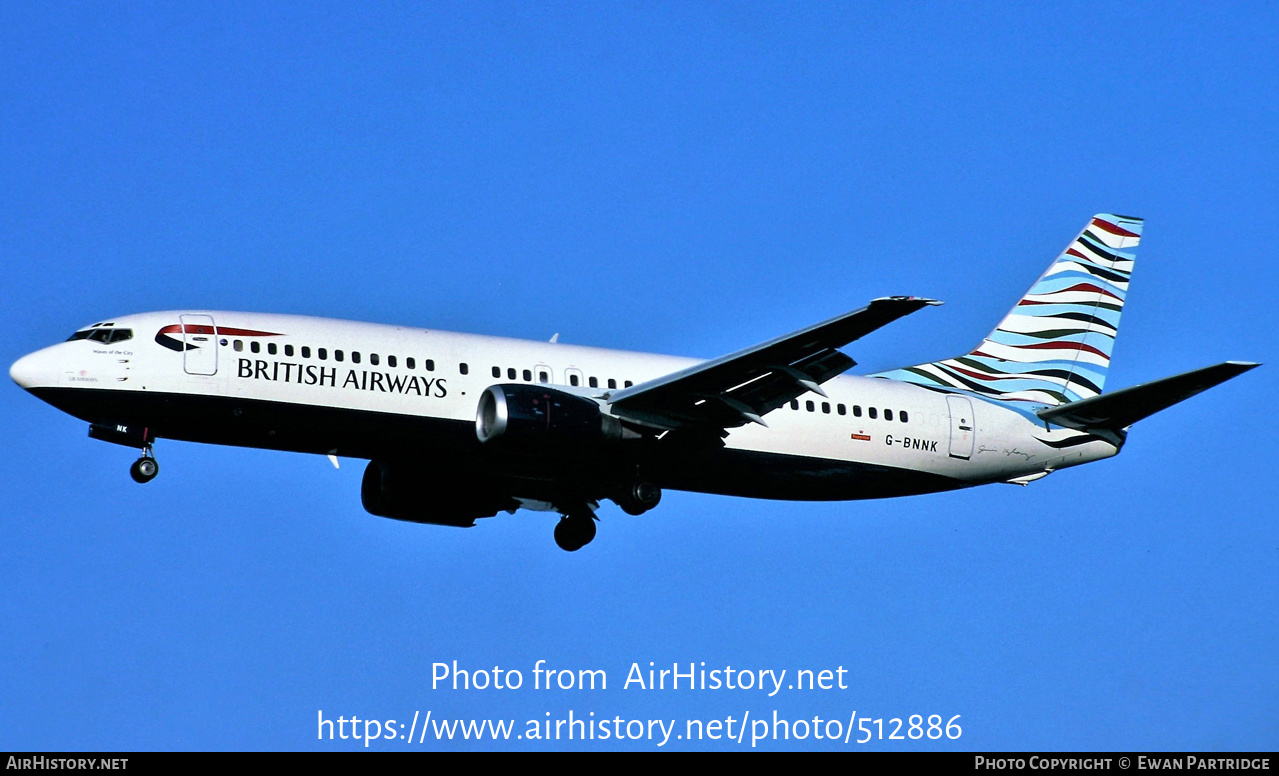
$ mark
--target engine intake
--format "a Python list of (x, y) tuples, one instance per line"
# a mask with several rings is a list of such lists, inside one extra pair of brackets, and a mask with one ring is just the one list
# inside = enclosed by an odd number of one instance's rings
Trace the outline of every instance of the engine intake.
[(476, 423), (477, 438), (483, 443), (496, 443), (539, 448), (581, 448), (611, 440), (640, 439), (640, 433), (624, 426), (620, 420), (602, 411), (600, 405), (591, 399), (542, 385), (502, 384), (488, 387), (481, 396), (478, 407)]

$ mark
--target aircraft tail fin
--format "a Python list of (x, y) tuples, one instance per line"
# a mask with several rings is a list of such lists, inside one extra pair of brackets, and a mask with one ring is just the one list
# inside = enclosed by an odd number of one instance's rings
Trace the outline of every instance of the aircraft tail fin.
[(1103, 387), (1135, 257), (1129, 250), (1139, 244), (1144, 222), (1138, 218), (1100, 213), (1093, 218), (998, 325), (972, 352), (960, 357), (893, 370), (876, 376), (920, 384), (969, 391), (999, 399), (1061, 405), (1100, 395)]
[(1071, 403), (1039, 410), (1036, 414), (1044, 421), (1071, 428), (1090, 431), (1117, 431), (1256, 367), (1258, 363), (1230, 361)]

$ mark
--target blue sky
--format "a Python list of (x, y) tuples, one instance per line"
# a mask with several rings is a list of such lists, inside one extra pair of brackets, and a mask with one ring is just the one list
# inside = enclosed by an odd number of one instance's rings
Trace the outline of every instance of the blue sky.
[[(714, 357), (897, 293), (945, 300), (848, 348), (866, 372), (966, 353), (988, 331), (1094, 212), (1119, 212), (1148, 219), (1108, 383), (1115, 388), (1234, 358), (1274, 363), (1279, 126), (1278, 14), (1272, 4), (690, 4), (6, 4), (0, 13), (0, 295), (6, 306), (5, 364), (104, 316), (185, 307), (311, 314), (688, 355)], [(360, 509), (358, 460), (336, 471), (321, 457), (161, 442), (162, 476), (143, 488), (126, 475), (132, 452), (86, 438), (84, 426), (10, 385), (4, 389), (0, 538), (0, 749), (347, 749), (362, 741), (316, 742), (317, 714), (406, 721), (414, 714), (524, 720), (554, 716), (645, 718), (962, 716), (960, 740), (871, 742), (882, 749), (1274, 749), (1279, 740), (1279, 543), (1270, 448), (1276, 433), (1269, 365), (1139, 424), (1121, 456), (1033, 483), (890, 501), (798, 505), (668, 492), (660, 508), (638, 519), (606, 506), (596, 543), (572, 555), (551, 543), (553, 516), (520, 512), (465, 531), (384, 521)], [(631, 662), (756, 669), (847, 668), (849, 689), (800, 693), (622, 690)], [(608, 691), (432, 691), (431, 665), (456, 659), (467, 668), (604, 668)], [(497, 746), (393, 741), (370, 746), (394, 751)], [(747, 743), (673, 741), (664, 748), (749, 749)], [(810, 739), (769, 744), (802, 750), (858, 748)], [(617, 742), (557, 742), (551, 748), (613, 748)]]

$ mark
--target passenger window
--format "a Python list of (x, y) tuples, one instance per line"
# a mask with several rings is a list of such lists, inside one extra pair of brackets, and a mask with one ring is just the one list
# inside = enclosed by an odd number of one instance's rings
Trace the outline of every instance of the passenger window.
[(237, 352), (243, 352), (243, 341), (238, 339), (233, 341), (233, 350)]
[(309, 346), (301, 346), (301, 356), (304, 358), (311, 358), (311, 350)]
[(501, 378), (501, 369), (497, 366), (492, 366), (491, 371), (492, 377), (499, 379)]
[(260, 353), (261, 348), (260, 343), (256, 341), (252, 341), (250, 344), (250, 348), (251, 352), (256, 353)]
[(609, 378), (607, 381), (607, 385), (609, 389), (616, 389), (617, 385), (615, 379)]
[(856, 417), (862, 417), (862, 408), (858, 405), (853, 405), (853, 415)]
[(789, 404), (792, 410), (799, 410), (799, 405), (798, 400), (791, 400)]
[(809, 412), (815, 412), (815, 405), (813, 401), (810, 400), (805, 402), (806, 410)]
[(334, 359), (339, 362), (344, 361), (344, 352), (339, 349), (334, 349)]
[(822, 412), (825, 414), (830, 414), (831, 410), (831, 406), (829, 402), (822, 402)]
[(460, 363), (459, 370), (462, 375), (467, 375), (469, 372), (469, 367), (467, 363)]
[(294, 347), (290, 344), (284, 346), (284, 354), (288, 357), (292, 357), (294, 354)]
[(370, 364), (374, 366), (378, 366), (380, 362), (379, 355), (374, 353), (369, 355)]
[(632, 386), (633, 382), (629, 380), (628, 380), (624, 382), (624, 387), (628, 388)]
[(543, 384), (548, 384), (550, 381), (550, 377), (548, 371), (538, 369), (538, 381)]
[(893, 421), (893, 411), (890, 409), (885, 409), (884, 414), (884, 419), (888, 421)]
[(268, 343), (267, 350), (270, 355), (277, 355), (278, 350), (276, 343)]
[(507, 379), (512, 381), (517, 379), (517, 372), (515, 368), (507, 368)]
[(899, 418), (902, 423), (908, 422), (908, 416), (907, 411), (903, 410), (899, 412)]
[(409, 356), (406, 360), (406, 368), (413, 371), (416, 367), (416, 363), (415, 358)]
[(387, 358), (387, 363), (390, 368), (396, 368), (397, 364), (397, 357), (393, 355), (389, 355)]
[(524, 369), (522, 372), (522, 377), (525, 382), (532, 382), (532, 372), (528, 369)]
[(318, 348), (318, 360), (327, 360), (328, 356), (327, 349), (323, 348)]
[(871, 406), (868, 410), (868, 415), (870, 419), (877, 419), (877, 409)]
[(428, 371), (434, 371), (435, 367), (435, 363), (434, 363), (433, 359), (426, 359), (424, 363), (425, 369)]
[(570, 376), (570, 384), (573, 386), (578, 386), (580, 382), (578, 375), (574, 374)]
[(598, 379), (593, 376), (588, 378), (589, 387), (596, 388), (598, 387)]
[(846, 414), (846, 406), (842, 403), (837, 405), (837, 413), (842, 416)]

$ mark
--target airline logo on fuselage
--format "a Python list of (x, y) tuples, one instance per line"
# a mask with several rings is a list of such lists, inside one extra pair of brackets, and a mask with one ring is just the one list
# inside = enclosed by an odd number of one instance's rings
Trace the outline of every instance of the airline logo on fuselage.
[(376, 391), (445, 399), (447, 395), (446, 378), (431, 378), (362, 369), (345, 368), (345, 374), (340, 374), (338, 367), (256, 359), (238, 358), (236, 374), (237, 378), (370, 391)]
[[(277, 333), (219, 326), (215, 328), (209, 325), (193, 324), (171, 324), (160, 329), (157, 333), (155, 339), (156, 343), (168, 349), (178, 352), (188, 350), (199, 349), (199, 345), (184, 342), (183, 334), (196, 334), (209, 336), (258, 337), (266, 337), (283, 336)], [(173, 334), (179, 335), (174, 338)]]

